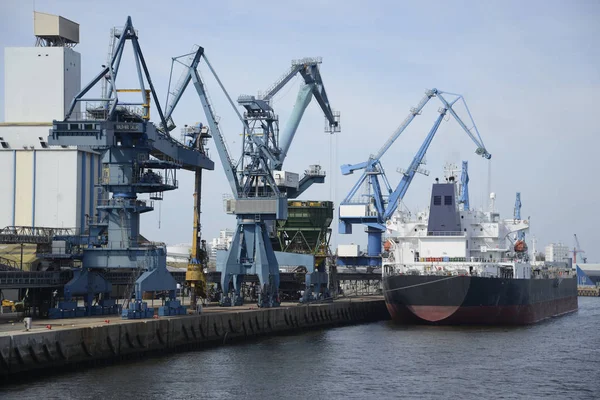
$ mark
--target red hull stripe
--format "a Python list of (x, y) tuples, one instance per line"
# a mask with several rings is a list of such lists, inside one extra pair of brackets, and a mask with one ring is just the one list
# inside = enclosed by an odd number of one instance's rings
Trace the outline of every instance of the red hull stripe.
[(415, 305), (407, 306), (410, 311), (418, 317), (429, 322), (435, 322), (440, 321), (447, 318), (451, 316), (459, 310), (460, 306), (433, 306)]
[(394, 320), (403, 323), (415, 323), (464, 324), (529, 324), (538, 322), (544, 319), (576, 311), (578, 307), (577, 295), (565, 298), (525, 305), (499, 306), (472, 306), (468, 307), (454, 306), (421, 306), (415, 305), (405, 306), (401, 304), (386, 304), (391, 315)]

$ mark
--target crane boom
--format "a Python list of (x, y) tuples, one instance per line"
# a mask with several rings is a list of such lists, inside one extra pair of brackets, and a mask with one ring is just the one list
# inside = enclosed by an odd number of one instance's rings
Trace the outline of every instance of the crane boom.
[(463, 204), (463, 210), (468, 211), (470, 210), (469, 196), (468, 187), (469, 180), (468, 171), (468, 161), (462, 161), (461, 186), (461, 191), (460, 196), (459, 203)]
[(275, 164), (275, 168), (280, 169), (286, 157), (302, 117), (306, 109), (312, 98), (313, 94), (312, 90), (315, 84), (306, 84), (301, 87), (291, 114), (287, 124), (280, 137), (280, 142), (281, 152)]
[[(438, 97), (451, 114), (463, 129), (476, 145), (478, 146), (476, 150), (476, 154), (480, 155), (487, 159), (491, 159), (491, 154), (487, 152), (487, 151), (480, 136), (477, 128), (462, 95), (452, 94), (458, 98), (451, 103), (450, 103), (441, 95), (446, 92), (438, 92)], [(472, 124), (472, 127), (470, 130), (463, 121), (457, 114), (451, 106), (459, 100), (463, 100), (462, 101), (466, 109)], [(472, 128), (475, 131), (477, 135), (477, 138), (471, 131)]]
[(341, 166), (342, 174), (345, 175), (352, 174), (354, 171), (367, 168), (372, 165), (380, 159), (410, 124), (416, 116), (420, 114), (422, 110), (431, 98), (435, 96), (438, 92), (436, 88), (425, 91), (425, 95), (416, 106), (417, 107), (411, 108), (410, 113), (379, 150), (375, 155), (371, 155), (367, 161), (352, 165), (348, 164)]
[(302, 67), (303, 63), (298, 60), (292, 60), (292, 64), (290, 69), (279, 79), (265, 92), (267, 94), (258, 97), (263, 101), (270, 102), (273, 97), (291, 80)]
[[(191, 53), (173, 59), (186, 67), (181, 76), (174, 90), (168, 92), (174, 96), (169, 103), (168, 101), (165, 110), (165, 120), (171, 121), (172, 113), (179, 102), (183, 93), (192, 79), (190, 72), (191, 70), (195, 70), (199, 64), (204, 50), (194, 45), (195, 50)], [(186, 57), (190, 60), (186, 63), (183, 63), (178, 59)]]
[(249, 113), (259, 110), (266, 113), (272, 113), (272, 99), (291, 79), (299, 73), (305, 82), (300, 89), (294, 106), (287, 123), (280, 136), (278, 145), (279, 149), (277, 156), (270, 152), (271, 168), (276, 170), (281, 169), (304, 113), (313, 96), (317, 101), (325, 115), (328, 124), (326, 130), (330, 133), (339, 132), (339, 113), (334, 112), (331, 108), (319, 70), (319, 66), (323, 61), (319, 58), (305, 58), (297, 60), (293, 60), (291, 68), (267, 90), (264, 96), (256, 98), (252, 96), (240, 96), (239, 103), (245, 107)]
[(415, 156), (411, 162), (410, 166), (404, 174), (402, 179), (393, 193), (389, 196), (387, 205), (382, 219), (385, 221), (391, 217), (397, 208), (399, 201), (403, 198), (407, 191), (432, 141), (448, 109), (442, 108), (439, 115), (429, 133)]
[[(576, 265), (577, 261), (577, 255), (578, 253), (581, 254), (585, 253), (585, 251), (581, 249), (581, 247), (578, 239), (576, 234), (574, 234), (575, 246), (574, 250), (573, 251), (573, 256), (574, 254), (573, 260)], [(587, 257), (584, 257), (582, 254), (582, 257), (583, 263), (587, 263)]]
[(225, 144), (224, 139), (220, 131), (218, 123), (215, 118), (213, 109), (207, 98), (204, 84), (196, 70), (194, 69), (191, 74), (193, 84), (199, 96), (207, 118), (207, 122), (210, 128), (211, 133), (215, 139), (217, 151), (234, 196), (237, 196), (239, 185), (238, 179), (233, 162), (232, 162)]
[(404, 131), (418, 114), (419, 116), (421, 112), (430, 99), (436, 95), (438, 91), (434, 88), (425, 92), (425, 95), (416, 106), (417, 107), (411, 108), (410, 113), (392, 135), (384, 144), (376, 154), (373, 159), (379, 160), (387, 151), (395, 141)]
[(309, 64), (305, 64), (304, 68), (299, 71), (304, 79), (305, 83), (311, 85), (313, 95), (319, 104), (329, 124), (328, 131), (331, 133), (339, 131), (339, 116), (333, 111), (329, 102), (325, 88), (319, 70), (318, 63), (313, 63)]

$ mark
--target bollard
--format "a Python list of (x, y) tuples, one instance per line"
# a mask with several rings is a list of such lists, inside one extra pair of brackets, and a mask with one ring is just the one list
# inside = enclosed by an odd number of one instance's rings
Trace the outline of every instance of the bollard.
[(28, 331), (31, 329), (32, 318), (30, 317), (26, 317), (25, 316), (24, 321), (25, 330)]

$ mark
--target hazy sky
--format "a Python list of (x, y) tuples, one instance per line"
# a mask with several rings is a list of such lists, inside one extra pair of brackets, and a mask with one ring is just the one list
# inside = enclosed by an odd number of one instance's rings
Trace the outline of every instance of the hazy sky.
[[(110, 27), (123, 25), (129, 14), (139, 34), (141, 46), (161, 101), (166, 97), (171, 58), (188, 52), (195, 43), (202, 46), (232, 97), (264, 90), (281, 75), (295, 58), (323, 56), (321, 71), (332, 106), (341, 112), (342, 130), (334, 139), (323, 133), (323, 114), (314, 100), (307, 110), (286, 161), (285, 169), (301, 173), (309, 164), (320, 163), (327, 172), (329, 183), (311, 188), (302, 198), (342, 200), (359, 176), (340, 176), (339, 165), (363, 161), (380, 147), (430, 87), (464, 94), (488, 150), (492, 153), (491, 188), (497, 195), (497, 208), (505, 218), (512, 218), (515, 192), (521, 191), (524, 217), (531, 216), (531, 235), (536, 235), (540, 251), (546, 243), (562, 241), (572, 247), (575, 232), (591, 261), (600, 261), (597, 245), (600, 222), (597, 156), (600, 145), (600, 131), (596, 118), (600, 101), (600, 59), (597, 42), (600, 37), (600, 4), (596, 1), (422, 1), (326, 1), (314, 2), (270, 1), (169, 2), (127, 1), (35, 0), (35, 10), (61, 15), (80, 24), (80, 43), (76, 48), (82, 55), (82, 86), (88, 82), (106, 61)], [(429, 177), (417, 175), (404, 200), (410, 210), (428, 206), (431, 181), (442, 174), (444, 162), (469, 160), (471, 204), (476, 207), (487, 206), (488, 162), (474, 154), (475, 146), (453, 119), (443, 123), (428, 152), (426, 168), (432, 172)], [(161, 209), (142, 218), (142, 233), (152, 239), (172, 243), (191, 242), (193, 174), (180, 172), (180, 190), (166, 194)], [(222, 196), (230, 190), (214, 147), (209, 145), (216, 170), (204, 173), (202, 218), (204, 238), (211, 239), (221, 229), (235, 227), (235, 217), (223, 213)], [(392, 147), (382, 162), (393, 185), (401, 179), (395, 168), (407, 167), (434, 120), (440, 103), (436, 99)], [(32, 18), (33, 1), (0, 0), (0, 47), (34, 45)], [(213, 81), (206, 80), (231, 151), (239, 156), (240, 125)], [(178, 126), (205, 120), (197, 95), (190, 89), (173, 117)], [(298, 79), (275, 100), (275, 109), (284, 125), (299, 87)], [(337, 243), (366, 243), (366, 236), (358, 225), (353, 236), (334, 235)], [(118, 77), (123, 80), (119, 87), (137, 84), (131, 68)], [(4, 87), (3, 63), (0, 63), (0, 92)], [(133, 67), (131, 57), (123, 61)]]

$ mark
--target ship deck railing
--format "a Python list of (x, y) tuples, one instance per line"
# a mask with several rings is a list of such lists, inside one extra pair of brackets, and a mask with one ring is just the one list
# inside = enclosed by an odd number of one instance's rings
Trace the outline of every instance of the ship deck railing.
[(428, 231), (427, 234), (427, 236), (464, 236), (464, 233), (461, 231), (438, 231), (440, 232), (432, 231)]
[(414, 259), (415, 263), (423, 264), (442, 263), (449, 263), (453, 264), (458, 263), (484, 263), (489, 264), (512, 263), (520, 261), (514, 258), (489, 259), (478, 257), (450, 257), (444, 256), (442, 257), (419, 257)]

